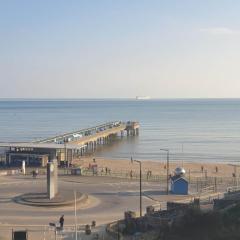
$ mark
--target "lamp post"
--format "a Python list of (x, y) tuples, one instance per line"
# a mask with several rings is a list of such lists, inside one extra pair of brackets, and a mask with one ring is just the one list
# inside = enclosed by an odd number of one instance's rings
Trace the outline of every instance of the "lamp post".
[(64, 138), (64, 156), (65, 160), (64, 158), (65, 166), (65, 167), (69, 167), (68, 159), (67, 152), (67, 140), (68, 139)]
[(166, 181), (167, 181), (166, 184), (167, 189), (166, 190), (168, 196), (169, 192), (169, 149), (160, 149), (160, 151), (165, 151), (167, 154), (167, 168)]
[(140, 183), (139, 181), (140, 187), (140, 217), (142, 217), (142, 170), (141, 161), (137, 160), (133, 160), (132, 156), (131, 159), (132, 164), (133, 162), (137, 162), (139, 164), (140, 170), (139, 168), (140, 172), (139, 171), (140, 174)]
[(77, 199), (76, 192), (74, 189), (74, 212), (75, 226), (75, 240), (79, 239), (78, 238), (77, 227), (77, 207), (76, 203)]

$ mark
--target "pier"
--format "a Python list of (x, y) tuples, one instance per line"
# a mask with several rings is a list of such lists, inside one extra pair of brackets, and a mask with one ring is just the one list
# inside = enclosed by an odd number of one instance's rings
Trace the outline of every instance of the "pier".
[(0, 147), (7, 149), (5, 152), (5, 162), (1, 164), (10, 165), (20, 166), (24, 160), (26, 165), (45, 166), (47, 162), (57, 158), (58, 164), (68, 166), (72, 163), (74, 156), (82, 156), (93, 153), (96, 149), (98, 145), (105, 145), (111, 143), (117, 136), (121, 137), (128, 136), (135, 136), (139, 134), (139, 128), (140, 126), (138, 122), (132, 121), (125, 122), (119, 121), (110, 122), (89, 128), (83, 129), (68, 133), (66, 133), (52, 137), (31, 142), (5, 143), (0, 143)]

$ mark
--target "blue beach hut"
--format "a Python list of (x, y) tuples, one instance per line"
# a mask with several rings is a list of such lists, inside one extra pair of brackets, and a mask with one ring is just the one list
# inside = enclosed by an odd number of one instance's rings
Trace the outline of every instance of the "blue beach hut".
[(171, 192), (174, 194), (183, 195), (187, 195), (188, 193), (188, 181), (184, 178), (185, 170), (182, 168), (176, 168), (175, 173), (176, 174), (172, 177), (171, 178)]

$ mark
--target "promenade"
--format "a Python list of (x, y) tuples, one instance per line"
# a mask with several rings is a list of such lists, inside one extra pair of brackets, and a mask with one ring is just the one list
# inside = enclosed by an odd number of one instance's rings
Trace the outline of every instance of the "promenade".
[[(88, 224), (95, 220), (98, 226), (123, 218), (124, 212), (130, 210), (139, 212), (139, 184), (138, 180), (123, 179), (112, 177), (85, 176), (81, 177), (77, 176), (59, 176), (59, 183), (60, 190), (68, 190), (70, 195), (74, 196), (73, 192), (78, 191), (89, 195), (89, 202), (85, 205), (78, 207), (77, 214), (77, 225), (82, 226)], [(30, 175), (24, 176), (17, 175), (13, 176), (0, 176), (0, 186), (1, 196), (0, 203), (1, 221), (0, 226), (1, 230), (0, 237), (6, 237), (2, 239), (11, 239), (5, 236), (10, 236), (12, 229), (39, 229), (40, 232), (34, 240), (38, 240), (43, 239), (44, 229), (49, 232), (48, 224), (51, 222), (58, 222), (60, 216), (64, 213), (66, 226), (70, 227), (74, 227), (74, 207), (59, 208), (35, 207), (23, 205), (14, 202), (15, 197), (24, 193), (35, 192), (41, 192), (46, 191), (46, 176), (40, 176), (36, 179), (32, 179)], [(147, 194), (153, 197), (159, 195), (164, 202), (168, 199), (176, 199), (176, 196), (168, 196), (164, 195), (164, 189), (159, 187), (159, 183), (153, 182), (143, 182), (143, 191)], [(147, 197), (143, 197), (143, 204), (144, 210), (147, 206), (157, 203)], [(181, 199), (184, 198), (180, 196), (177, 198)]]
[[(14, 202), (16, 197), (25, 193), (37, 193), (46, 191), (46, 175), (41, 174), (34, 180), (30, 174), (24, 176), (20, 175), (0, 176), (0, 189), (1, 193), (0, 204), (1, 219), (0, 224), (0, 239), (6, 240), (11, 239), (11, 235), (12, 229), (19, 230), (27, 229), (29, 232), (29, 240), (60, 239), (63, 235), (65, 239), (71, 240), (75, 238), (74, 232), (75, 230), (74, 206), (68, 206), (59, 208), (27, 206)], [(60, 191), (67, 191), (70, 197), (74, 198), (74, 191), (80, 192), (88, 195), (88, 199), (86, 203), (77, 206), (77, 228), (83, 239), (89, 240), (94, 239), (94, 234), (88, 237), (84, 234), (84, 228), (86, 224), (91, 224), (93, 220), (97, 222), (97, 227), (92, 230), (104, 234), (105, 225), (110, 222), (113, 222), (124, 217), (124, 212), (130, 210), (139, 213), (139, 179), (137, 174), (133, 179), (126, 175), (118, 175), (114, 172), (108, 175), (94, 175), (90, 172), (83, 172), (84, 176), (70, 175), (63, 169), (59, 171), (59, 185)], [(190, 195), (166, 195), (165, 189), (166, 183), (162, 178), (154, 179), (150, 179), (144, 178), (142, 185), (143, 197), (143, 207), (144, 213), (147, 206), (153, 205), (158, 209), (165, 209), (167, 201), (176, 201), (185, 202), (190, 201), (196, 196), (202, 196), (208, 199), (212, 196), (216, 197), (220, 196), (221, 191), (226, 191), (227, 183), (222, 185), (218, 192), (211, 188), (206, 188), (205, 192), (196, 193), (196, 182), (191, 183), (190, 188)], [(49, 223), (58, 223), (59, 218), (63, 213), (65, 216), (65, 228), (64, 232), (60, 232), (55, 237), (55, 232), (53, 228), (49, 227)]]

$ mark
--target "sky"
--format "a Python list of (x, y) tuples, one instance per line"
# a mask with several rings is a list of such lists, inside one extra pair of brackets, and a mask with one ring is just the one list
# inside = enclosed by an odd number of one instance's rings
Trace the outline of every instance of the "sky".
[(149, 96), (154, 98), (240, 98), (240, 0), (88, 0), (0, 0), (0, 98), (133, 98), (137, 96)]

